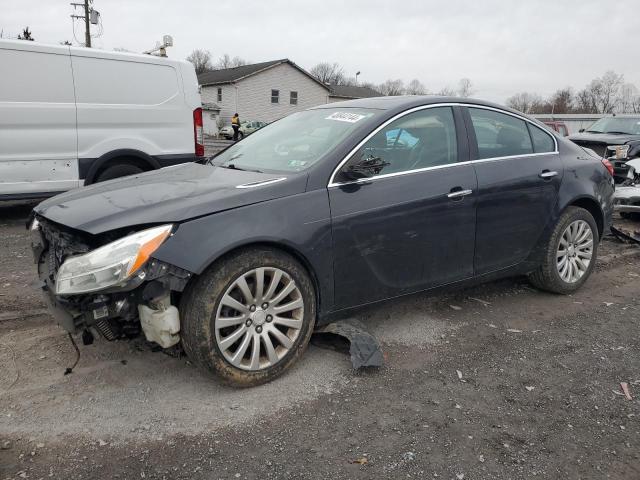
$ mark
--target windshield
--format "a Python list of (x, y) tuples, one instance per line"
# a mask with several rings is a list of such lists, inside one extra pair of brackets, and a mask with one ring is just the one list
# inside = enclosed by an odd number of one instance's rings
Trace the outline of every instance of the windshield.
[(214, 165), (246, 170), (258, 171), (269, 170), (289, 172), (297, 172), (307, 169), (350, 134), (358, 125), (377, 114), (377, 110), (346, 108), (307, 110), (290, 115), (253, 133), (242, 141), (226, 149), (209, 162)]
[(587, 132), (592, 133), (640, 134), (640, 117), (606, 117), (608, 118), (603, 118), (595, 122), (592, 126), (587, 129)]

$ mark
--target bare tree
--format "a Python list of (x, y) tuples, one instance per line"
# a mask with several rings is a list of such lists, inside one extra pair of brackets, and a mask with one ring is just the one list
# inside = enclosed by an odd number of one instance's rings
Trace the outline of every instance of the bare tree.
[(572, 113), (574, 106), (574, 95), (571, 87), (565, 87), (565, 88), (557, 90), (549, 99), (546, 106), (548, 111), (545, 113), (563, 114)]
[(412, 79), (408, 84), (406, 88), (404, 93), (410, 95), (424, 95), (428, 92), (425, 86), (417, 79)]
[(585, 88), (577, 93), (575, 96), (575, 100), (574, 113), (597, 113), (597, 108), (594, 102), (594, 98), (589, 90)]
[(321, 62), (316, 65), (309, 70), (309, 73), (321, 82), (325, 84), (341, 85), (345, 84), (346, 78), (343, 67), (337, 63)]
[(208, 50), (198, 49), (194, 49), (189, 56), (186, 57), (186, 60), (192, 63), (195, 68), (196, 74), (200, 74), (207, 71), (212, 70), (211, 58), (211, 54)]
[(461, 97), (468, 97), (472, 96), (475, 92), (471, 80), (468, 78), (463, 78), (459, 81), (457, 95)]
[(442, 96), (449, 96), (451, 97), (456, 96), (456, 92), (453, 88), (446, 86), (441, 89), (441, 90), (437, 92), (437, 95)]
[(220, 57), (214, 68), (215, 69), (222, 69), (239, 67), (247, 64), (247, 61), (246, 61), (240, 57), (236, 56), (232, 57), (228, 54), (225, 53), (224, 55)]
[(397, 96), (405, 94), (405, 89), (403, 81), (400, 79), (392, 80), (390, 79), (379, 85), (377, 89), (382, 95), (389, 96)]
[(537, 94), (525, 92), (521, 92), (507, 99), (506, 104), (509, 107), (524, 113), (539, 113), (540, 110), (544, 110), (544, 103), (541, 97)]
[(32, 37), (32, 33), (30, 32), (29, 27), (25, 27), (22, 32), (22, 34), (19, 34), (17, 38), (20, 40), (34, 41), (34, 38)]
[(640, 107), (640, 93), (638, 89), (634, 84), (626, 83), (620, 88), (620, 92), (618, 100), (618, 110), (622, 113), (639, 113)]
[(578, 93), (578, 99), (579, 109), (584, 113), (613, 113), (619, 102), (619, 96), (624, 80), (623, 75), (608, 70), (602, 77), (592, 80), (588, 86)]

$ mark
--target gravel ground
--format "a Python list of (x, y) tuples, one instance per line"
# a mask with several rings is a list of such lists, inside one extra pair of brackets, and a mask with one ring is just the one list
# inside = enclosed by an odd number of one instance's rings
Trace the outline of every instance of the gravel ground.
[[(270, 384), (248, 390), (229, 389), (196, 369), (185, 359), (152, 352), (144, 341), (109, 343), (98, 339), (94, 345), (83, 347), (80, 363), (72, 375), (63, 376), (64, 369), (74, 362), (74, 352), (65, 334), (52, 323), (40, 298), (23, 222), (30, 205), (11, 205), (0, 208), (0, 479), (29, 478), (378, 478), (512, 479), (521, 478), (640, 478), (639, 422), (640, 368), (638, 325), (640, 318), (640, 248), (608, 241), (602, 243), (599, 267), (585, 287), (573, 296), (555, 296), (535, 291), (522, 279), (505, 280), (454, 292), (409, 297), (357, 313), (383, 343), (387, 359), (384, 368), (358, 373), (351, 371), (348, 356), (311, 346), (301, 363), (286, 376)], [(619, 394), (622, 381), (630, 383), (632, 402)]]

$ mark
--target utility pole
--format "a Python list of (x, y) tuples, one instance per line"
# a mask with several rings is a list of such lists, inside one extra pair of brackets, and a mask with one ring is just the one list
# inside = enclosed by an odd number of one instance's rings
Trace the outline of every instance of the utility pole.
[(74, 7), (80, 7), (84, 9), (84, 15), (70, 15), (74, 19), (83, 19), (85, 24), (85, 46), (89, 48), (91, 47), (91, 42), (90, 23), (97, 23), (97, 20), (92, 22), (91, 18), (91, 14), (94, 13), (89, 4), (90, 0), (84, 0), (84, 3), (70, 3)]

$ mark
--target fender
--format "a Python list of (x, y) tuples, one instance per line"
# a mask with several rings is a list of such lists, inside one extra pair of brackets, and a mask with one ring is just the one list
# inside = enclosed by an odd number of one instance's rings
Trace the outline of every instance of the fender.
[(96, 175), (101, 168), (114, 159), (123, 157), (139, 159), (151, 169), (157, 169), (161, 167), (158, 161), (144, 152), (133, 149), (118, 149), (109, 152), (96, 159), (83, 158), (78, 160), (79, 172), (79, 178), (85, 180), (85, 185), (91, 184), (95, 179)]

